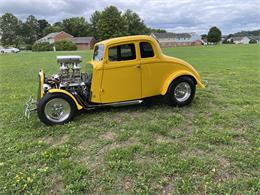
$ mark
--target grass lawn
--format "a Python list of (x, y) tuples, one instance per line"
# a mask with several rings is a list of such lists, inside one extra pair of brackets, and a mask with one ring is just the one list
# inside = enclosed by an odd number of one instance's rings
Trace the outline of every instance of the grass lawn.
[(29, 95), (36, 96), (38, 69), (43, 68), (47, 74), (57, 73), (59, 68), (56, 62), (56, 55), (72, 54), (81, 55), (84, 59), (84, 63), (91, 58), (91, 52), (49, 52), (37, 53), (25, 52), (7, 55), (0, 55), (0, 104), (1, 108), (0, 119), (0, 194), (22, 193), (35, 194), (68, 194), (97, 193), (123, 194), (127, 193), (136, 194), (146, 193), (205, 194), (260, 194), (260, 45), (222, 45), (218, 46), (192, 47), (183, 47), (164, 49), (164, 53), (184, 59), (194, 65), (204, 79), (210, 81), (207, 89), (198, 89), (194, 101), (190, 106), (182, 108), (172, 108), (162, 103), (156, 101), (153, 106), (137, 106), (101, 109), (81, 114), (74, 119), (71, 123), (60, 126), (49, 127), (40, 122), (35, 113), (29, 121), (23, 117), (24, 105)]

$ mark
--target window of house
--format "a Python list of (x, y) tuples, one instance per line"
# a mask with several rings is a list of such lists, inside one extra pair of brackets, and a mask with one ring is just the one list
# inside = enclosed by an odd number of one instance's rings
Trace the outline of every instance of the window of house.
[(109, 61), (123, 61), (136, 59), (135, 45), (133, 44), (125, 44), (123, 45), (116, 46), (114, 47), (110, 47), (108, 51), (109, 59)]
[(140, 50), (141, 56), (142, 58), (146, 58), (153, 57), (154, 56), (154, 52), (151, 44), (147, 42), (141, 42), (140, 45)]

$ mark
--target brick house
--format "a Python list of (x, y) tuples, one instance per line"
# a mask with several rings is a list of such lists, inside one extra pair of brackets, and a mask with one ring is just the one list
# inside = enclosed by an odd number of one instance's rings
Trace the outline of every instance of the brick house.
[(71, 35), (63, 31), (59, 32), (57, 32), (51, 33), (47, 35), (36, 41), (36, 42), (40, 43), (43, 42), (47, 42), (51, 44), (62, 40), (71, 41), (76, 44), (78, 50), (81, 50), (92, 49), (96, 41), (94, 37), (74, 37)]
[(51, 33), (47, 35), (46, 36), (41, 38), (42, 39), (37, 40), (37, 42), (47, 42), (51, 44), (55, 42), (63, 40), (68, 40), (66, 41), (72, 40), (70, 39), (74, 37), (73, 36), (63, 31), (59, 32), (57, 32)]
[(93, 49), (94, 46), (96, 42), (96, 39), (93, 37), (74, 37), (70, 40), (74, 43), (75, 43), (79, 51), (80, 50)]
[(195, 33), (153, 33), (150, 35), (157, 39), (161, 47), (170, 47), (183, 46), (187, 46), (202, 45), (203, 43), (200, 36)]

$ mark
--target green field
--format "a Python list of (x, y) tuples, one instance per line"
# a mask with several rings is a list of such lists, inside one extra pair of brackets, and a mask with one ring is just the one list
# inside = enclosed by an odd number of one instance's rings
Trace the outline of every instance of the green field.
[(43, 68), (47, 74), (57, 73), (59, 68), (56, 62), (56, 55), (72, 54), (81, 55), (84, 59), (84, 63), (91, 58), (91, 52), (45, 52), (39, 53), (25, 52), (7, 55), (0, 55), (0, 104), (1, 108), (0, 121), (0, 194), (26, 193), (31, 194), (84, 194), (88, 193), (133, 194), (154, 193), (166, 194), (170, 193), (179, 194), (260, 194), (260, 45), (222, 45), (218, 46), (184, 47), (164, 49), (165, 54), (181, 58), (191, 63), (199, 72), (202, 78), (210, 81), (207, 89), (198, 89), (194, 101), (190, 106), (181, 108), (172, 108), (156, 100), (153, 106), (136, 106), (95, 110), (80, 114), (71, 123), (60, 126), (49, 127), (40, 122), (35, 113), (30, 120), (26, 120), (23, 115), (24, 105), (29, 95), (36, 95), (38, 69)]

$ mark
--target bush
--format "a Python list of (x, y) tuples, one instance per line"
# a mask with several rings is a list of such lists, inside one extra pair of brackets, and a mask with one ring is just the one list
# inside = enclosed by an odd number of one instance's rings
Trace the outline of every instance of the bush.
[(32, 51), (49, 51), (53, 50), (53, 49), (52, 45), (47, 42), (43, 42), (41, 43), (34, 43), (32, 47)]
[(32, 47), (32, 51), (53, 51), (53, 47), (55, 46), (56, 51), (68, 51), (77, 50), (76, 44), (74, 44), (74, 43), (70, 41), (63, 40), (61, 41), (55, 42), (54, 44), (50, 44), (47, 42), (38, 43), (34, 43)]
[(254, 39), (250, 39), (249, 44), (256, 44), (258, 42)]
[(54, 45), (56, 49), (56, 51), (68, 51), (77, 50), (76, 44), (72, 43), (74, 42), (68, 41), (63, 40), (61, 41), (55, 42)]
[(26, 45), (25, 46), (25, 50), (32, 50), (32, 45), (28, 44)]

